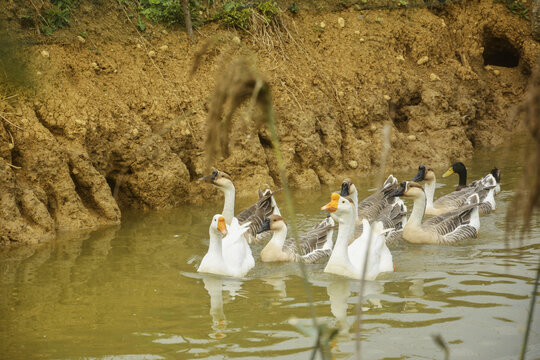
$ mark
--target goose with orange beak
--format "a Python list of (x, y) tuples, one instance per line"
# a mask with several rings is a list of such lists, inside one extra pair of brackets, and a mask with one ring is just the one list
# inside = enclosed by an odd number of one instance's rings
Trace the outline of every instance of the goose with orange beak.
[(209, 230), (210, 240), (208, 252), (204, 257), (197, 271), (202, 272), (239, 278), (244, 277), (255, 264), (251, 249), (247, 243), (244, 235), (249, 228), (249, 223), (240, 225), (237, 218), (233, 218), (231, 224), (227, 228), (225, 218), (219, 214), (213, 217)]
[[(254, 204), (237, 215), (236, 216), (240, 224), (250, 223), (250, 227), (245, 236), (249, 243), (255, 241), (256, 235), (265, 218), (272, 214), (280, 214), (279, 210), (276, 203), (273, 195), (279, 191), (274, 191), (266, 190), (264, 193), (259, 190), (259, 200)], [(198, 180), (211, 184), (224, 193), (224, 204), (222, 213), (228, 226), (230, 225), (234, 217), (235, 205), (235, 187), (232, 179), (230, 175), (222, 171), (215, 170), (209, 175), (201, 178)]]
[(477, 194), (470, 195), (465, 204), (461, 207), (455, 210), (433, 217), (422, 223), (422, 219), (424, 215), (426, 206), (426, 196), (423, 187), (415, 182), (402, 182), (399, 188), (395, 190), (392, 196), (402, 196), (412, 198), (414, 202), (411, 214), (403, 230), (402, 238), (410, 243), (427, 244), (453, 244), (468, 238), (473, 238), (477, 236), (480, 224), (478, 208), (479, 204), (479, 198)]
[[(375, 279), (381, 272), (392, 271), (394, 270), (391, 253), (387, 247), (384, 234), (391, 229), (384, 230), (381, 222), (375, 221), (372, 226), (364, 217), (362, 220), (363, 231), (361, 236), (356, 239), (349, 245), (349, 240), (354, 233), (356, 211), (354, 202), (351, 198), (341, 196), (336, 193), (332, 193), (330, 202), (322, 207), (321, 210), (329, 211), (339, 223), (337, 240), (329, 260), (323, 272), (335, 274), (351, 278), (358, 279), (364, 278), (370, 280)], [(363, 265), (367, 259), (367, 265)]]
[(209, 246), (208, 251), (204, 257), (197, 271), (200, 272), (216, 274), (222, 274), (228, 271), (226, 265), (223, 259), (222, 250), (222, 238), (227, 235), (228, 232), (226, 226), (225, 218), (220, 214), (216, 214), (212, 219), (209, 229)]

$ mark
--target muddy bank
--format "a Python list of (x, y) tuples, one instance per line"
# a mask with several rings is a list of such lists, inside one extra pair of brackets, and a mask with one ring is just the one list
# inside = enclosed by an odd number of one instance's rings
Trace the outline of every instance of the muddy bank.
[[(0, 132), (0, 239), (3, 244), (34, 242), (55, 236), (56, 232), (119, 223), (122, 208), (158, 209), (174, 207), (181, 203), (217, 199), (217, 192), (196, 181), (204, 172), (205, 121), (216, 80), (227, 64), (239, 56), (249, 56), (272, 85), (278, 129), (291, 184), (296, 187), (314, 187), (339, 181), (346, 175), (377, 170), (382, 143), (381, 132), (384, 121), (392, 122), (392, 148), (387, 169), (414, 167), (421, 163), (440, 164), (470, 157), (475, 147), (499, 145), (517, 128), (507, 120), (513, 105), (521, 101), (533, 63), (540, 53), (540, 45), (531, 39), (530, 23), (508, 12), (504, 7), (491, 1), (433, 9), (415, 9), (326, 12), (304, 11), (289, 19), (280, 37), (268, 37), (222, 28), (216, 23), (207, 24), (196, 33), (198, 42), (192, 45), (183, 30), (148, 24), (145, 33), (140, 33), (119, 4), (84, 1), (74, 13), (71, 26), (48, 37), (38, 37), (33, 29), (24, 28), (20, 20), (20, 7), (11, 2), (0, 14), (11, 34), (22, 39), (34, 85), (32, 89), (13, 94), (11, 88), (2, 86)], [(213, 165), (231, 174), (241, 195), (252, 195), (260, 185), (279, 186), (279, 176), (267, 131), (246, 120), (246, 112), (239, 111), (234, 118), (229, 157), (215, 159)], [(198, 71), (190, 76), (194, 56), (211, 39), (215, 47), (203, 58)]]

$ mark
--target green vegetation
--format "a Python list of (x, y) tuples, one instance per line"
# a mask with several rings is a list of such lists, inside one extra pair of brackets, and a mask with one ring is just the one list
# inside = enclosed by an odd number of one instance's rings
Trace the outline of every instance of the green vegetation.
[(271, 23), (272, 21), (281, 11), (276, 2), (272, 0), (267, 0), (256, 4), (243, 4), (239, 2), (230, 2), (225, 4), (222, 9), (215, 13), (213, 19), (228, 27), (240, 28), (248, 30), (252, 27), (252, 17), (253, 13), (259, 14), (267, 25)]
[(529, 10), (526, 4), (519, 0), (494, 0), (495, 3), (502, 3), (514, 14), (522, 17), (525, 19), (529, 20)]
[(41, 33), (47, 35), (51, 35), (55, 31), (68, 25), (69, 27), (70, 21), (71, 10), (78, 5), (78, 0), (50, 0), (51, 6), (43, 11), (41, 15), (40, 24), (39, 28)]

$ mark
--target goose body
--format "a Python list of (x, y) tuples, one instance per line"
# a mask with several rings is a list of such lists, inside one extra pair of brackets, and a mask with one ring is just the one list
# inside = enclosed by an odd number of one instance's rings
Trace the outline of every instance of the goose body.
[(273, 214), (265, 220), (260, 232), (269, 231), (273, 232), (273, 236), (260, 253), (261, 260), (264, 262), (294, 262), (303, 261), (306, 263), (314, 263), (329, 256), (332, 251), (332, 240), (334, 225), (334, 220), (331, 218), (327, 218), (321, 222), (313, 229), (299, 238), (299, 251), (297, 248), (295, 239), (291, 238), (287, 238), (287, 225), (284, 219), (279, 215)]
[(495, 178), (492, 174), (488, 174), (483, 178), (472, 183), (467, 186), (434, 200), (434, 196), (436, 184), (436, 176), (434, 171), (430, 168), (420, 164), (417, 174), (411, 181), (416, 182), (425, 181), (424, 188), (426, 199), (426, 204), (425, 215), (439, 215), (459, 208), (464, 205), (467, 200), (472, 194), (477, 193), (479, 197), (480, 204), (479, 208), (480, 214), (486, 214), (494, 210), (496, 206), (494, 197), (496, 189), (497, 183)]
[(234, 277), (242, 277), (246, 275), (250, 269), (254, 267), (255, 263), (251, 250), (244, 237), (244, 233), (249, 229), (249, 224), (240, 225), (237, 219), (233, 218), (230, 226), (226, 228), (225, 218), (219, 214), (213, 217), (209, 230), (210, 238), (210, 242), (208, 252), (203, 258), (197, 271), (201, 272)]
[[(383, 226), (381, 222), (375, 222), (372, 227), (367, 219), (362, 219), (363, 231), (361, 236), (354, 240), (349, 246), (349, 238), (355, 223), (355, 206), (350, 198), (342, 197), (339, 194), (333, 193), (331, 202), (322, 208), (331, 212), (338, 221), (339, 225), (338, 236), (334, 248), (326, 266), (324, 272), (335, 274), (351, 278), (358, 279), (364, 278), (370, 280), (374, 279), (382, 272), (389, 271), (393, 271), (392, 255), (386, 245), (386, 240), (383, 234)], [(364, 273), (364, 263), (366, 259), (366, 253), (368, 253), (366, 268)]]
[(403, 230), (402, 238), (411, 243), (434, 244), (452, 244), (468, 238), (476, 237), (480, 226), (479, 214), (478, 210), (479, 202), (479, 198), (477, 194), (472, 194), (461, 208), (436, 216), (422, 223), (423, 218), (426, 206), (426, 196), (423, 188), (418, 184), (414, 182), (402, 182), (400, 188), (396, 189), (393, 195), (400, 196), (411, 197), (414, 201), (412, 212)]
[[(267, 190), (263, 193), (259, 190), (259, 198), (257, 202), (248, 208), (239, 213), (236, 217), (240, 224), (250, 223), (249, 228), (245, 235), (246, 239), (251, 243), (255, 240), (257, 232), (262, 225), (265, 218), (273, 213), (279, 212), (273, 196), (276, 192)], [(200, 179), (202, 181), (209, 182), (224, 193), (224, 204), (222, 213), (227, 224), (230, 225), (234, 216), (235, 204), (235, 187), (231, 177), (226, 173), (215, 169), (211, 174)]]

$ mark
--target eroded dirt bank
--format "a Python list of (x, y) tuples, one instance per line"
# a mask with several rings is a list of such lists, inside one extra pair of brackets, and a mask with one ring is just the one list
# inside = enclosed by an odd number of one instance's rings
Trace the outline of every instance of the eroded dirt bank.
[[(19, 8), (11, 2), (0, 12), (10, 33), (24, 39), (35, 89), (14, 95), (4, 88), (0, 94), (0, 241), (4, 244), (34, 242), (55, 236), (56, 232), (119, 222), (122, 208), (160, 209), (216, 196), (215, 191), (196, 181), (204, 172), (205, 121), (216, 80), (227, 64), (240, 55), (252, 58), (272, 86), (277, 122), (290, 181), (295, 187), (313, 187), (342, 180), (344, 175), (376, 170), (380, 160), (382, 123), (392, 120), (391, 151), (388, 168), (416, 167), (419, 163), (441, 164), (469, 157), (477, 146), (497, 146), (516, 129), (507, 119), (513, 105), (521, 101), (531, 69), (540, 52), (540, 45), (531, 39), (530, 23), (508, 12), (502, 5), (487, 1), (435, 9), (415, 9), (327, 12), (301, 12), (290, 19), (281, 40), (223, 28), (210, 23), (197, 32), (197, 45), (189, 42), (183, 30), (150, 25), (142, 35), (116, 2), (95, 5), (87, 0), (76, 10), (71, 26), (43, 39), (21, 25)], [(238, 112), (233, 122), (231, 157), (214, 160), (213, 166), (231, 173), (240, 194), (250, 194), (262, 184), (279, 186), (279, 178), (267, 131), (245, 121), (245, 112)], [(198, 72), (190, 76), (195, 54), (212, 38), (214, 46), (202, 59)]]

